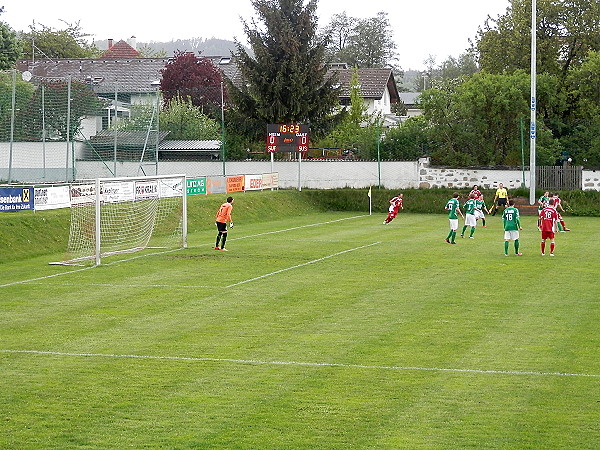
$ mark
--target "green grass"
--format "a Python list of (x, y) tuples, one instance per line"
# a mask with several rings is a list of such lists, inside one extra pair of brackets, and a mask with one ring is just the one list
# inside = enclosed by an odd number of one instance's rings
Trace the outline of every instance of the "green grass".
[(59, 252), (3, 261), (0, 285), (0, 448), (509, 448), (600, 448), (600, 337), (598, 327), (600, 288), (598, 282), (600, 221), (595, 218), (569, 217), (567, 224), (574, 231), (557, 235), (556, 258), (541, 257), (535, 218), (525, 217), (521, 238), (523, 257), (504, 257), (500, 217), (489, 218), (488, 227), (454, 246), (443, 243), (448, 223), (444, 215), (401, 214), (390, 225), (382, 226), (383, 214), (369, 216), (359, 212), (320, 212), (313, 204), (288, 192), (281, 196), (237, 195), (227, 253), (213, 250), (215, 197), (191, 203), (189, 249), (82, 270), (47, 265)]

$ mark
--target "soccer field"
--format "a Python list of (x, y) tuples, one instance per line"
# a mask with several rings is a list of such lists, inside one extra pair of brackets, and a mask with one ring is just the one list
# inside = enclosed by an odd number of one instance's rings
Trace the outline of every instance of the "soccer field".
[(600, 268), (600, 219), (568, 217), (571, 232), (557, 234), (556, 257), (541, 256), (535, 217), (524, 217), (520, 256), (504, 257), (501, 217), (488, 217), (488, 228), (478, 228), (474, 240), (457, 238), (458, 246), (444, 243), (449, 224), (445, 215), (400, 214), (390, 225), (381, 225), (385, 214), (323, 213), (259, 223), (236, 222), (227, 242), (228, 252), (214, 251), (214, 228), (189, 235), (189, 248), (112, 263), (107, 257), (97, 269), (49, 266), (52, 256), (2, 265), (0, 284), (0, 448), (531, 448), (600, 449)]

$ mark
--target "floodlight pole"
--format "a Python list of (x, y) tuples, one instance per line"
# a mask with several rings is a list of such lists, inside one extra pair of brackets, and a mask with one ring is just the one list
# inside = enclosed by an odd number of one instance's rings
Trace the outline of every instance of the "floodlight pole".
[(223, 81), (222, 79), (220, 84), (221, 88), (221, 148), (222, 166), (223, 176), (227, 175), (226, 174), (225, 151), (225, 134), (224, 111), (224, 88)]
[(536, 0), (532, 0), (531, 23), (531, 97), (530, 138), (530, 204), (534, 206), (536, 198), (536, 143), (536, 110), (537, 106), (536, 91), (536, 74), (537, 68), (536, 53), (536, 29), (537, 25)]

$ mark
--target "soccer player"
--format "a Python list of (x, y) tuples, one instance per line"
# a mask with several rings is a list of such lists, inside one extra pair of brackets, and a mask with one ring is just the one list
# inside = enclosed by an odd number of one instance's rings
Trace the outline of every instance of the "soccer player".
[(450, 231), (445, 241), (450, 244), (456, 244), (455, 240), (458, 227), (458, 214), (464, 218), (464, 217), (460, 209), (459, 197), (459, 193), (454, 193), (453, 198), (449, 200), (446, 204), (445, 208), (448, 212), (449, 223), (450, 227)]
[(465, 221), (462, 230), (461, 234), (461, 238), (464, 238), (464, 234), (468, 226), (472, 226), (471, 227), (469, 238), (474, 240), (474, 234), (476, 227), (476, 218), (475, 214), (476, 206), (476, 202), (474, 194), (470, 194), (468, 199), (463, 206), (465, 210)]
[(499, 207), (502, 206), (504, 210), (508, 202), (508, 194), (507, 190), (502, 183), (499, 183), (499, 186), (496, 191), (493, 203), (493, 210), (492, 216), (496, 216), (495, 215)]
[(541, 235), (541, 255), (545, 257), (546, 240), (550, 239), (550, 256), (554, 256), (556, 223), (559, 219), (558, 213), (554, 207), (554, 199), (550, 198), (548, 204), (548, 206), (542, 209), (539, 214)]
[(572, 231), (568, 228), (567, 228), (561, 214), (558, 212), (559, 208), (562, 212), (566, 212), (562, 206), (561, 201), (557, 192), (552, 194), (552, 198), (554, 201), (554, 207), (557, 211), (558, 215), (558, 222), (561, 228), (559, 228), (561, 232), (566, 231)]
[(514, 207), (514, 200), (509, 200), (508, 205), (509, 205), (503, 212), (502, 216), (504, 227), (504, 255), (508, 257), (509, 241), (514, 241), (514, 248), (516, 256), (520, 256), (523, 254), (519, 252), (519, 230), (522, 230), (520, 220), (519, 210)]
[(383, 224), (387, 224), (393, 220), (397, 215), (400, 209), (403, 209), (403, 193), (399, 193), (389, 201), (390, 205), (387, 218), (384, 220)]
[(474, 185), (471, 191), (470, 190), (469, 196), (472, 195), (474, 195), (474, 198), (477, 199), (481, 194), (480, 190), (478, 189), (478, 185)]
[(550, 198), (550, 194), (549, 191), (545, 191), (543, 195), (538, 199), (538, 228), (540, 228), (540, 220), (539, 215), (542, 210), (543, 209), (548, 206), (548, 202)]
[(478, 198), (476, 200), (476, 205), (475, 214), (476, 220), (482, 219), (482, 226), (486, 228), (486, 221), (484, 213), (484, 211), (488, 214), (490, 213), (489, 212), (485, 203), (483, 194), (480, 194)]
[(214, 249), (222, 251), (228, 251), (225, 247), (227, 236), (227, 222), (230, 221), (230, 228), (234, 227), (233, 226), (233, 222), (231, 216), (232, 209), (232, 205), (234, 200), (233, 197), (228, 197), (226, 202), (222, 204), (217, 212), (216, 217), (216, 225), (218, 232)]

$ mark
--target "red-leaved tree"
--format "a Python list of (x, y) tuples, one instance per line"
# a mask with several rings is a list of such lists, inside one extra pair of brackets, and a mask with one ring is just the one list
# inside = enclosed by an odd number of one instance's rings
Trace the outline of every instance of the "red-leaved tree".
[(168, 107), (170, 100), (175, 98), (190, 99), (193, 105), (201, 107), (204, 113), (215, 118), (219, 118), (222, 98), (221, 89), (224, 89), (223, 95), (225, 102), (227, 98), (226, 85), (221, 86), (223, 78), (221, 71), (215, 66), (209, 58), (203, 57), (197, 57), (194, 53), (178, 51), (162, 70), (161, 89), (165, 103), (165, 107)]

